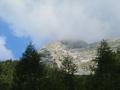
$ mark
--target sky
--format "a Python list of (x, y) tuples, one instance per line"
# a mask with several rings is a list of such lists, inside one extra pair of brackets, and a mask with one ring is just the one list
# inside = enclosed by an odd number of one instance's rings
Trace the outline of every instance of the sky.
[(101, 40), (104, 38), (110, 38), (119, 37), (120, 35), (120, 4), (119, 6), (120, 0), (0, 0), (0, 59), (3, 60), (12, 58), (15, 59), (21, 57), (21, 56), (29, 42), (32, 41), (36, 47), (36, 48), (40, 48), (52, 41), (55, 40), (64, 40), (68, 39), (73, 40), (84, 40), (88, 42), (93, 42)]

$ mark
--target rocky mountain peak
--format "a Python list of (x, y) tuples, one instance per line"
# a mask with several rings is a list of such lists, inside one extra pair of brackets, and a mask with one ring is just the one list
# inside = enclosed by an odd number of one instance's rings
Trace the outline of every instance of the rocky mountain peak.
[[(43, 49), (42, 48), (42, 52), (45, 51), (47, 51), (48, 55), (46, 60), (49, 61), (50, 61), (57, 64), (58, 67), (62, 66), (61, 65), (61, 61), (63, 57), (63, 56), (67, 56), (68, 55), (72, 57), (73, 57), (73, 63), (75, 63), (78, 67), (78, 72), (79, 74), (83, 73), (81, 74), (86, 74), (90, 73), (89, 66), (93, 64), (92, 60), (96, 57), (96, 54), (97, 48), (100, 42), (97, 42), (89, 44), (84, 41), (80, 40), (81, 41), (66, 40), (62, 40), (64, 41), (56, 41), (49, 44)], [(111, 48), (114, 49), (118, 48), (119, 46), (120, 48), (120, 38), (114, 38), (112, 39), (108, 39), (106, 40)]]

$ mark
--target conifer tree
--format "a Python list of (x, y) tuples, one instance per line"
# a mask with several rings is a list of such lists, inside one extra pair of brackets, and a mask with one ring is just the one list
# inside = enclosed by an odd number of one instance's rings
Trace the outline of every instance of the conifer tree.
[(63, 57), (61, 69), (66, 73), (70, 75), (72, 75), (77, 71), (77, 67), (73, 62), (73, 58), (68, 55), (69, 56), (65, 56)]
[(108, 43), (104, 40), (103, 40), (100, 45), (97, 51), (97, 56), (95, 60), (97, 61), (97, 65), (96, 74), (100, 74), (98, 75), (102, 74), (107, 73), (112, 73), (113, 69), (114, 59), (114, 54), (111, 49), (108, 45)]
[(15, 74), (15, 88), (16, 86), (15, 90), (40, 90), (40, 82), (42, 71), (42, 66), (40, 62), (40, 56), (34, 47), (32, 43), (30, 43), (27, 47), (24, 53), (23, 54), (23, 55), (18, 64), (16, 67)]
[(2, 73), (1, 62), (0, 65), (0, 90), (4, 89), (3, 88), (1, 77)]
[(65, 90), (74, 90), (75, 89), (74, 85), (75, 87), (74, 82), (74, 75), (77, 71), (77, 67), (73, 62), (73, 58), (68, 55), (68, 56), (63, 57), (62, 65), (61, 68), (63, 72), (64, 76), (64, 81), (66, 88)]
[(120, 48), (118, 48), (116, 54), (116, 58), (115, 61), (116, 59), (115, 63), (116, 73), (120, 75)]
[(114, 67), (115, 63), (114, 65), (115, 61), (115, 54), (111, 49), (108, 44), (105, 40), (102, 40), (97, 52), (97, 56), (95, 60), (97, 63), (97, 68), (95, 74), (94, 83), (95, 81), (94, 85), (96, 90), (114, 90), (114, 88), (113, 77), (115, 68)]

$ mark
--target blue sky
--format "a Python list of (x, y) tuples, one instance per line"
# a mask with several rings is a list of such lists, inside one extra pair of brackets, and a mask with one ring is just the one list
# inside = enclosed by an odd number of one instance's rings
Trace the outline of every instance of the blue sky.
[(120, 4), (120, 0), (0, 0), (0, 52), (0, 59), (17, 58), (19, 58), (24, 50), (29, 41), (32, 41), (36, 47), (38, 49), (43, 47), (50, 42), (56, 40), (84, 40), (88, 42), (93, 42), (98, 41), (104, 38), (104, 39), (109, 38), (120, 37), (120, 10), (119, 12), (120, 7), (119, 2)]
[(14, 58), (18, 58), (22, 56), (21, 55), (24, 51), (26, 47), (29, 42), (29, 39), (27, 38), (21, 38), (23, 37), (19, 38), (13, 35), (13, 32), (12, 34), (10, 27), (9, 29), (9, 24), (8, 24), (4, 21), (1, 19), (0, 20), (0, 36), (2, 36), (6, 38), (6, 43), (7, 41), (6, 48), (7, 48), (11, 50), (12, 50), (12, 51), (14, 54)]

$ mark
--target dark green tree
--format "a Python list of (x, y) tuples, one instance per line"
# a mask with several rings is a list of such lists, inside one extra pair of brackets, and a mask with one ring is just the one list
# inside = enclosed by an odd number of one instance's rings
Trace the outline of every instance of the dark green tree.
[(118, 48), (116, 53), (116, 57), (115, 61), (116, 59), (115, 63), (116, 73), (119, 74), (120, 74), (120, 48)]
[(18, 64), (16, 67), (15, 73), (14, 76), (15, 77), (14, 82), (13, 89), (15, 86), (15, 90), (40, 90), (41, 79), (42, 73), (42, 65), (40, 61), (40, 56), (34, 47), (32, 43), (30, 43), (27, 47), (24, 53), (23, 54), (23, 55)]
[(97, 63), (97, 65), (96, 74), (101, 75), (106, 73), (107, 74), (111, 74), (114, 68), (113, 69), (114, 65), (113, 67), (115, 60), (114, 56), (115, 58), (115, 56), (113, 52), (106, 41), (104, 40), (102, 41), (101, 42), (101, 43), (97, 51), (97, 56), (95, 60)]
[(100, 46), (98, 48), (97, 52), (97, 56), (95, 60), (97, 63), (97, 67), (95, 73), (95, 80), (94, 78), (95, 85), (94, 85), (96, 90), (114, 90), (114, 88), (113, 84), (114, 86), (113, 77), (115, 69), (115, 54), (111, 49), (108, 44), (104, 39), (102, 42), (101, 40)]
[(42, 89), (40, 90), (65, 90), (64, 83), (63, 85), (62, 79), (62, 75), (63, 75), (58, 68), (47, 65), (46, 65), (44, 69), (44, 76), (43, 80), (44, 80), (42, 84)]
[(116, 55), (115, 59), (115, 63), (114, 67), (115, 69), (114, 70), (114, 74), (112, 75), (113, 77), (114, 85), (114, 89), (116, 90), (120, 90), (120, 48), (118, 48), (115, 55)]
[(64, 56), (62, 61), (61, 59), (62, 62), (61, 69), (61, 70), (67, 74), (72, 75), (77, 72), (77, 68), (76, 64), (73, 63), (73, 58), (72, 57), (68, 55), (69, 56)]
[(2, 74), (2, 70), (1, 61), (0, 63), (0, 90), (3, 90), (4, 88), (2, 82), (2, 77), (1, 79)]
[(73, 62), (73, 58), (68, 55), (69, 56), (64, 56), (62, 62), (61, 69), (63, 72), (63, 76), (64, 74), (63, 78), (64, 84), (65, 82), (66, 90), (74, 90), (75, 89), (74, 80), (74, 75), (77, 71), (77, 67)]
[(10, 90), (11, 90), (13, 82), (13, 75), (15, 66), (17, 62), (15, 61), (9, 60), (5, 60), (7, 61), (1, 61), (0, 64), (1, 69), (0, 80), (1, 82), (0, 90), (2, 90), (1, 88), (3, 88), (3, 90)]

